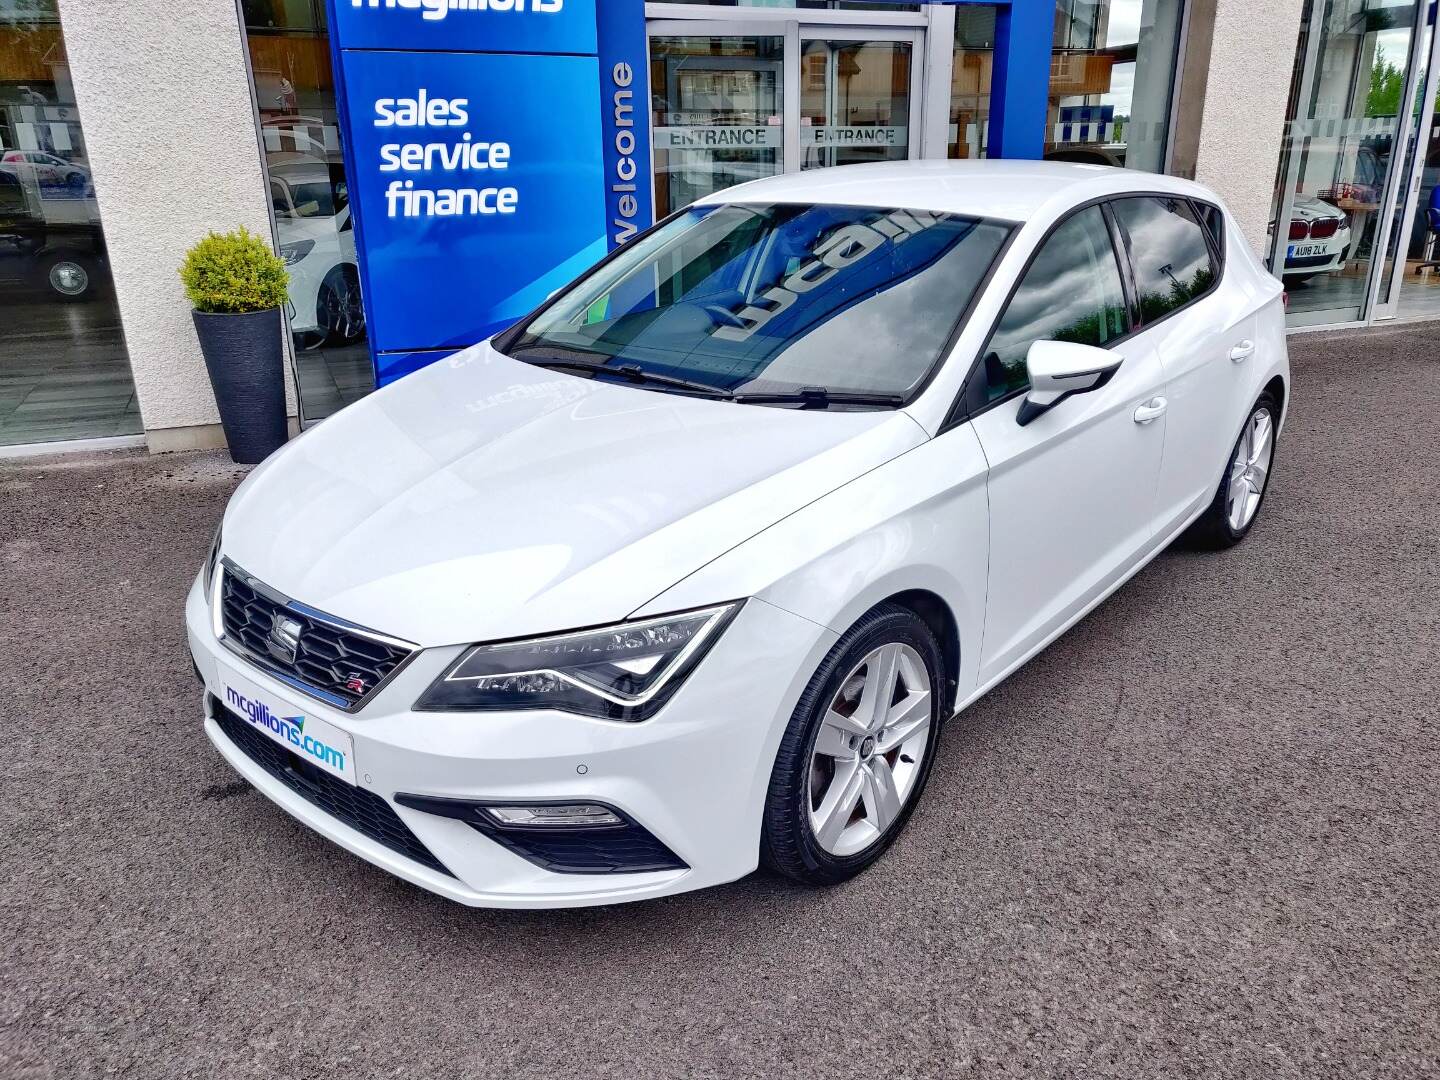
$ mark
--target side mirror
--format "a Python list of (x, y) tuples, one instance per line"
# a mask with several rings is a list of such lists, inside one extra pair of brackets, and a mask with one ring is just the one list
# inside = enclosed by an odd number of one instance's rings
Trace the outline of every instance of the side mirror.
[(1083, 344), (1049, 340), (1033, 342), (1027, 353), (1026, 364), (1031, 387), (1022, 403), (1016, 418), (1019, 425), (1025, 426), (1073, 394), (1093, 391), (1105, 385), (1119, 368), (1123, 359), (1106, 350)]

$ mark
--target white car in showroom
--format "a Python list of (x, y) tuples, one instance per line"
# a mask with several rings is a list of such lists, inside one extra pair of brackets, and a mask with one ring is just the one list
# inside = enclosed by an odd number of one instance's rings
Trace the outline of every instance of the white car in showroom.
[(352, 219), (348, 199), (348, 188), (340, 166), (300, 155), (270, 166), (270, 189), (280, 251), (289, 275), (287, 312), (291, 331), (311, 345), (345, 345), (359, 340), (366, 332)]
[(1215, 548), (1241, 541), (1257, 520), (1290, 390), (1281, 293), (1213, 193), (1185, 180), (1095, 166), (1001, 161), (861, 165), (764, 179), (704, 198), (631, 241), (506, 332), (389, 386), (314, 427), (253, 471), (235, 493), (186, 605), (189, 644), (204, 688), (205, 730), (222, 756), (262, 793), (324, 836), (406, 880), (472, 906), (551, 907), (637, 900), (735, 880), (763, 864), (808, 884), (839, 883), (866, 868), (894, 841), (926, 787), (946, 721), (1051, 642), (1185, 531)]
[(1297, 194), (1292, 203), (1292, 215), (1288, 227), (1283, 276), (1295, 283), (1303, 282), (1318, 274), (1336, 272), (1344, 268), (1353, 238), (1348, 216), (1336, 207), (1319, 199)]

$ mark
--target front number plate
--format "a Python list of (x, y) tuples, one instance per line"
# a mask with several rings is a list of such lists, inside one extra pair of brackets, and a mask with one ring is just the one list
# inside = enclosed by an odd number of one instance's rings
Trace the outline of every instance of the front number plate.
[(1290, 245), (1287, 258), (1303, 258), (1326, 254), (1326, 245), (1321, 243), (1311, 243)]
[(357, 783), (352, 737), (341, 729), (261, 690), (248, 681), (235, 677), (221, 667), (222, 704), (247, 722), (254, 729), (294, 753), (304, 761), (353, 785)]

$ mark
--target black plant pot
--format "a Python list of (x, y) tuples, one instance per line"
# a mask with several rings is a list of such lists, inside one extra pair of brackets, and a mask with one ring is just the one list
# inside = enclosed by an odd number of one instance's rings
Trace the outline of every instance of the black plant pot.
[(216, 399), (230, 454), (236, 463), (257, 464), (285, 443), (288, 437), (283, 372), (282, 320), (279, 308), (252, 313), (229, 314), (193, 312), (195, 326)]

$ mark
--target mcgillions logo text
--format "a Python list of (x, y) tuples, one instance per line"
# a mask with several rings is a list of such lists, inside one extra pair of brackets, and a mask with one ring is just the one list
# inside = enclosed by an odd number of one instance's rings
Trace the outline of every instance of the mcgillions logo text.
[[(463, 12), (476, 11), (523, 12), (527, 10), (527, 0), (350, 0), (353, 8), (422, 10), (424, 19), (434, 21), (444, 19), (450, 11)], [(528, 10), (538, 13), (547, 14), (559, 13), (563, 7), (564, 0), (528, 0)]]
[(341, 771), (345, 769), (345, 754), (318, 739), (303, 733), (305, 718), (301, 716), (276, 717), (264, 703), (252, 700), (227, 685), (226, 690), (226, 701), (255, 726), (265, 728), (279, 735), (297, 749), (331, 768)]

